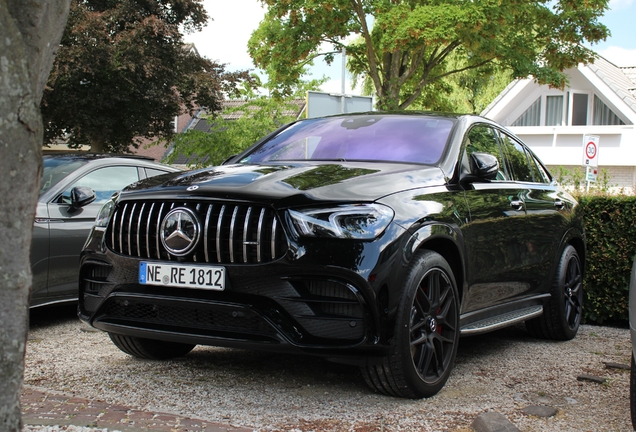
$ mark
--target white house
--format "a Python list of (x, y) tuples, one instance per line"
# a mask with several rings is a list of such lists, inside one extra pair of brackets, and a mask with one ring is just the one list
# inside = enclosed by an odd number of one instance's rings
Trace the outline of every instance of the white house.
[(632, 191), (636, 183), (636, 67), (618, 67), (600, 56), (593, 64), (581, 65), (566, 72), (569, 78), (569, 86), (561, 90), (538, 84), (531, 79), (513, 81), (481, 114), (506, 126), (521, 138), (539, 157), (550, 168), (561, 166), (570, 170), (583, 164), (583, 135), (595, 135), (599, 137), (598, 160), (599, 169), (606, 169), (610, 176), (610, 185)]

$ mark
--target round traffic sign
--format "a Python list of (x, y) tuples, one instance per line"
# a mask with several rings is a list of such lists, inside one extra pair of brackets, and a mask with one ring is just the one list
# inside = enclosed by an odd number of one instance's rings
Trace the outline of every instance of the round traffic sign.
[(588, 158), (590, 159), (594, 159), (597, 153), (597, 148), (595, 143), (591, 141), (587, 143), (585, 151)]

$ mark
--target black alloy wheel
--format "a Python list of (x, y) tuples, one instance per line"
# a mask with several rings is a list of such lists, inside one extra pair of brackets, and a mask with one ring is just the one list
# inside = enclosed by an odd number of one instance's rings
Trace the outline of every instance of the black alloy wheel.
[(423, 382), (429, 385), (434, 385), (444, 374), (449, 367), (454, 351), (457, 328), (456, 323), (457, 309), (453, 306), (456, 301), (453, 294), (453, 287), (447, 275), (443, 270), (436, 268), (428, 272), (418, 287), (413, 302), (409, 327), (411, 352), (414, 367)]
[(459, 335), (459, 302), (455, 280), (449, 265), (441, 255), (431, 251), (422, 251), (413, 259), (406, 278), (405, 291), (398, 309), (392, 354), (383, 359), (382, 363), (363, 366), (362, 371), (365, 379), (370, 386), (380, 392), (389, 395), (412, 398), (430, 397), (439, 392), (446, 382), (451, 372), (456, 354)]
[(530, 333), (538, 337), (556, 340), (570, 340), (576, 336), (582, 319), (583, 297), (583, 276), (581, 262), (574, 246), (568, 245), (562, 253), (552, 287), (550, 300), (544, 307), (544, 313), (540, 316), (526, 322), (526, 326)]
[(567, 261), (567, 265), (563, 289), (564, 302), (565, 306), (564, 317), (570, 330), (576, 332), (580, 324), (582, 315), (582, 296), (583, 292), (582, 285), (582, 275), (580, 263), (576, 252), (568, 254)]

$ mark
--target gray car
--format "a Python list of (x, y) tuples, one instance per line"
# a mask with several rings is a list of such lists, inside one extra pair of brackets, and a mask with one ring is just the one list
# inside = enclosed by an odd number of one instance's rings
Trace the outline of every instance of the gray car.
[(34, 224), (31, 257), (33, 280), (33, 286), (30, 305), (34, 307), (57, 303), (78, 301), (78, 286), (79, 255), (101, 206), (116, 192), (128, 185), (143, 179), (179, 170), (178, 168), (154, 162), (150, 157), (76, 153), (44, 154), (43, 159), (43, 173)]

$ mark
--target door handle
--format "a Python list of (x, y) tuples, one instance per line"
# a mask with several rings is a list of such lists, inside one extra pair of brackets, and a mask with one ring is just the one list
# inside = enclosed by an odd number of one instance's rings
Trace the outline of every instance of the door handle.
[(554, 206), (558, 209), (562, 209), (565, 205), (565, 204), (562, 200), (558, 199), (557, 198), (554, 202)]
[(523, 209), (523, 201), (519, 200), (513, 200), (511, 201), (510, 202), (510, 206), (514, 209), (518, 211), (524, 210)]

